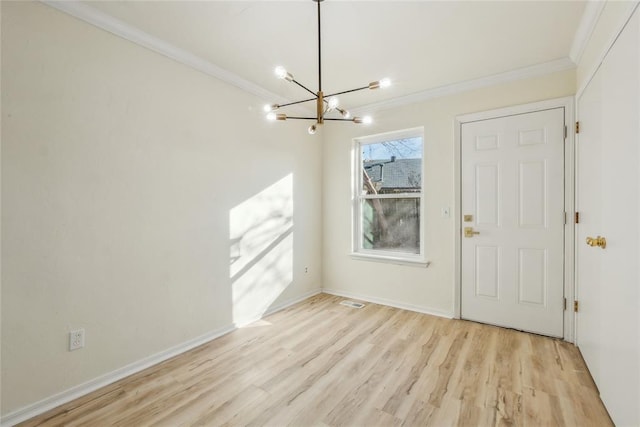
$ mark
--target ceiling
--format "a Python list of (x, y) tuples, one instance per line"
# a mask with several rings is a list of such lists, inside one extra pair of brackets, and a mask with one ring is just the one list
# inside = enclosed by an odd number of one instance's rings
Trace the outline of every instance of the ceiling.
[[(322, 2), (322, 59), (323, 91), (327, 93), (359, 87), (387, 76), (394, 82), (390, 89), (370, 91), (341, 96), (341, 104), (349, 106), (359, 106), (510, 71), (568, 57), (586, 5), (583, 1), (355, 1), (327, 0)], [(96, 9), (183, 50), (187, 51), (271, 92), (290, 100), (306, 98), (309, 94), (299, 87), (275, 77), (273, 71), (276, 65), (283, 65), (299, 81), (313, 91), (317, 91), (317, 5), (310, 0), (286, 1), (87, 1), (84, 5)]]

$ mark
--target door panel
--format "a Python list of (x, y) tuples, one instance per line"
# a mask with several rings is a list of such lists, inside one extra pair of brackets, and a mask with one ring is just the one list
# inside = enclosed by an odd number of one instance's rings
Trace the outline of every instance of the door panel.
[[(613, 420), (618, 425), (640, 425), (640, 315), (640, 276), (639, 272), (640, 250), (640, 175), (638, 171), (640, 150), (640, 12), (636, 12), (609, 52), (598, 70), (578, 100), (578, 110), (580, 125), (577, 147), (577, 208), (581, 215), (576, 231), (577, 295), (580, 303), (577, 315), (577, 343)], [(607, 243), (605, 248), (587, 246), (586, 237), (605, 236)]]
[(548, 288), (548, 284), (546, 275), (547, 267), (547, 251), (543, 249), (529, 248), (519, 248), (518, 301), (522, 304), (531, 304), (541, 306), (545, 305)]
[(499, 165), (495, 163), (493, 164), (480, 164), (476, 165), (476, 188), (475, 197), (477, 209), (476, 208), (477, 225), (498, 227), (499, 222), (499, 202), (498, 198), (499, 194)]
[(475, 291), (477, 297), (483, 297), (497, 300), (499, 297), (498, 277), (499, 279), (499, 248), (494, 246), (476, 246), (475, 276), (476, 280), (476, 287)]
[(547, 170), (546, 160), (535, 160), (537, 161), (520, 162), (519, 187), (518, 195), (519, 197), (519, 226), (530, 228), (546, 228), (546, 206)]
[(463, 223), (463, 227), (472, 227), (477, 234), (462, 238), (462, 267), (461, 316), (467, 319), (559, 337), (563, 336), (564, 260), (564, 108), (547, 110), (462, 124), (462, 215), (471, 215), (471, 220)]

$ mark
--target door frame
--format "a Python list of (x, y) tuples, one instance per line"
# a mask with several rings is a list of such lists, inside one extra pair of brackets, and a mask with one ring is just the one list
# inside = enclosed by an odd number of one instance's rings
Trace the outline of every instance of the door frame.
[(574, 198), (575, 194), (575, 126), (574, 96), (560, 98), (461, 115), (455, 117), (454, 176), (455, 200), (454, 204), (455, 220), (455, 252), (454, 275), (455, 279), (454, 294), (454, 318), (461, 319), (461, 300), (462, 232), (461, 210), (462, 202), (462, 181), (461, 177), (462, 167), (462, 125), (467, 123), (559, 108), (564, 108), (564, 121), (566, 127), (564, 173), (564, 204), (566, 219), (564, 229), (564, 292), (566, 303), (563, 322), (564, 340), (573, 343), (575, 338), (575, 314), (572, 308), (575, 294), (574, 264), (575, 242), (575, 226), (574, 222), (575, 208)]

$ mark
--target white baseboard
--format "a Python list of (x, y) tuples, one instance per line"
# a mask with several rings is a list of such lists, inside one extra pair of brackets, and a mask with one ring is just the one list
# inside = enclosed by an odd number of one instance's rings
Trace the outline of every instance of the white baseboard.
[(355, 299), (377, 304), (384, 305), (406, 310), (450, 319), (454, 318), (454, 314), (452, 312), (448, 312), (436, 309), (428, 308), (405, 303), (393, 300), (368, 296), (339, 290), (323, 288), (322, 292), (332, 295)]
[[(233, 324), (223, 327), (150, 356), (84, 383), (17, 410), (2, 417), (0, 423), (2, 427), (9, 427), (37, 416), (47, 411), (76, 399), (105, 386), (183, 353), (222, 336), (237, 329), (238, 325)], [(270, 307), (261, 317), (254, 319), (257, 320), (289, 307), (313, 296), (323, 293), (350, 298), (436, 316), (448, 318), (452, 318), (454, 314), (439, 310), (422, 307), (391, 300), (373, 297), (330, 289), (314, 289), (298, 297), (286, 300)]]
[(215, 330), (135, 362), (59, 393), (3, 416), (0, 422), (2, 427), (12, 426), (41, 414), (49, 410), (78, 398), (107, 385), (169, 359), (224, 335), (236, 329), (232, 324)]
[[(87, 394), (136, 373), (211, 341), (237, 329), (237, 325), (228, 325), (150, 356), (84, 383), (19, 409), (2, 417), (0, 421), (0, 426), (5, 427), (13, 426)], [(322, 289), (315, 289), (300, 296), (280, 303), (269, 308), (262, 317), (272, 314), (320, 293)]]
[(280, 311), (293, 305), (303, 301), (311, 297), (322, 293), (322, 288), (318, 288), (307, 292), (298, 297), (287, 300), (280, 303), (276, 305), (272, 306), (264, 313), (263, 317), (274, 313)]
[(262, 319), (267, 316), (274, 313), (289, 307), (293, 305), (303, 301), (313, 296), (320, 294), (323, 291), (319, 288), (306, 292), (300, 296), (290, 299), (286, 300), (275, 305), (270, 306), (262, 315), (243, 320), (234, 324), (235, 328), (240, 328)]

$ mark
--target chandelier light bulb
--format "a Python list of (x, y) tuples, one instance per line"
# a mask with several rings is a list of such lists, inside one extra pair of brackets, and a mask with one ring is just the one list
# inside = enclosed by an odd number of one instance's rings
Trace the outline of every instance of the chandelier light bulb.
[(277, 110), (279, 107), (279, 105), (277, 104), (266, 104), (263, 108), (263, 109), (265, 112), (269, 112)]
[(313, 125), (311, 125), (308, 129), (308, 133), (311, 135), (315, 134), (317, 130), (317, 128), (315, 124)]
[(282, 113), (279, 113), (277, 114), (273, 112), (269, 113), (266, 117), (269, 121), (274, 121), (276, 120), (283, 121), (287, 119), (287, 118), (286, 114)]
[(368, 88), (372, 90), (374, 89), (390, 87), (391, 83), (390, 79), (386, 78), (383, 79), (378, 81), (376, 81), (369, 83)]
[(338, 110), (344, 119), (349, 119), (350, 117), (351, 116), (349, 111), (347, 110), (342, 109), (338, 108)]
[(275, 73), (278, 78), (284, 79), (287, 73), (286, 69), (285, 68), (281, 66), (277, 66), (275, 69)]
[(333, 110), (337, 108), (339, 104), (339, 101), (337, 97), (332, 97), (328, 99), (328, 106), (329, 110)]
[(369, 116), (365, 116), (363, 117), (355, 117), (353, 118), (353, 122), (359, 124), (365, 124), (367, 125), (372, 123), (373, 121), (371, 117)]
[(289, 73), (287, 71), (284, 67), (278, 65), (275, 69), (275, 73), (278, 78), (287, 80), (288, 81), (293, 81), (293, 76)]

